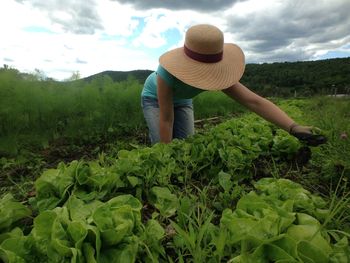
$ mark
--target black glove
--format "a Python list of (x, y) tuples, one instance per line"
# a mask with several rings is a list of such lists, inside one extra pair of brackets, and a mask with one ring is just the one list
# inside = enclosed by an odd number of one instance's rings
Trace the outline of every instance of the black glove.
[(289, 133), (294, 136), (302, 142), (304, 142), (309, 146), (317, 146), (321, 144), (323, 144), (327, 142), (327, 138), (324, 136), (320, 134), (314, 134), (313, 131), (317, 128), (306, 126), (302, 126), (295, 123), (291, 125), (289, 129)]

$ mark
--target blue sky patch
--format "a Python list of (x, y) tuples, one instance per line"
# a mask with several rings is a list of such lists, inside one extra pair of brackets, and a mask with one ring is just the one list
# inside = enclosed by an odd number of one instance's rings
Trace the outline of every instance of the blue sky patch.
[(173, 48), (176, 48), (179, 41), (182, 37), (178, 29), (173, 28), (168, 30), (162, 34), (165, 38), (166, 40), (166, 44), (160, 47), (156, 48), (150, 48), (143, 46), (142, 49), (149, 54), (151, 58), (157, 61), (162, 54), (168, 51)]
[(10, 58), (5, 57), (3, 60), (6, 62), (14, 62), (14, 60)]
[(35, 33), (47, 33), (54, 34), (54, 32), (49, 29), (45, 27), (37, 26), (29, 26), (22, 29), (26, 32)]
[(320, 59), (324, 59), (339, 58), (343, 58), (350, 57), (350, 49), (347, 51), (330, 51), (325, 54), (321, 56), (320, 55)]
[(78, 64), (87, 64), (87, 61), (77, 58), (76, 57), (76, 61), (74, 61)]
[(138, 21), (138, 25), (136, 29), (135, 29), (133, 34), (132, 37), (134, 38), (138, 36), (142, 33), (142, 29), (144, 28), (145, 24), (144, 18), (142, 17), (138, 17), (134, 16), (130, 19)]
[(321, 56), (320, 55), (320, 59), (326, 59), (337, 58), (341, 58), (350, 57), (350, 44), (347, 44), (341, 47), (337, 50), (328, 51), (327, 53)]
[(111, 35), (104, 33), (102, 33), (99, 38), (100, 40), (105, 41), (111, 41), (118, 40), (122, 39), (122, 37), (117, 35)]

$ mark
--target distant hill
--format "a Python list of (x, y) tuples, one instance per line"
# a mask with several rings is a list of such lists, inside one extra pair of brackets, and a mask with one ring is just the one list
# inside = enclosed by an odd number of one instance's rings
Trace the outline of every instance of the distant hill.
[(105, 76), (109, 76), (113, 81), (117, 82), (124, 81), (131, 77), (137, 80), (141, 83), (143, 83), (146, 79), (153, 71), (149, 70), (134, 70), (130, 71), (105, 71), (80, 79), (89, 82), (93, 80), (94, 79)]

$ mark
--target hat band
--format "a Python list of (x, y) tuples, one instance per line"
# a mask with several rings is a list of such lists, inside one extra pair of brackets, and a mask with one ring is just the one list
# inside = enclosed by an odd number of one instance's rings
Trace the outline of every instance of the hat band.
[(184, 51), (187, 56), (197, 61), (207, 63), (213, 63), (221, 61), (223, 56), (223, 51), (219, 53), (215, 54), (204, 54), (198, 53), (184, 46)]

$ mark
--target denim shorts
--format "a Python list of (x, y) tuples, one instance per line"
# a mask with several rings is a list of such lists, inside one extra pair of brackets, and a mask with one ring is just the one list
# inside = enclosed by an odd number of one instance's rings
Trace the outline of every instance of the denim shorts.
[[(174, 106), (174, 115), (173, 134), (173, 138), (184, 139), (189, 136), (194, 134), (194, 121), (193, 104), (177, 105)], [(159, 114), (159, 107), (157, 99), (148, 97), (141, 96), (141, 104), (143, 111), (144, 116), (149, 130), (149, 135), (152, 145), (160, 141)]]

